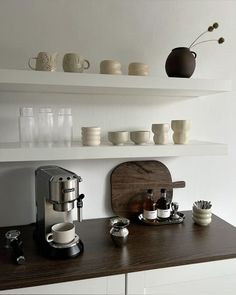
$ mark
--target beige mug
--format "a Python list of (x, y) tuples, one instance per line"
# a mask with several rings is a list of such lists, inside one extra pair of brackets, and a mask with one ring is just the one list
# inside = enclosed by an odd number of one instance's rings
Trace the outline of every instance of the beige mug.
[(122, 74), (121, 67), (121, 63), (115, 60), (103, 60), (100, 64), (100, 73), (103, 74), (113, 74), (117, 75)]
[(90, 65), (89, 61), (86, 59), (85, 59), (80, 55), (76, 53), (68, 53), (64, 55), (63, 60), (63, 68), (64, 72), (72, 72), (81, 73), (85, 70), (89, 69)]
[(46, 238), (47, 242), (52, 242), (60, 244), (65, 244), (69, 243), (73, 241), (75, 237), (75, 227), (73, 223), (56, 223), (58, 224), (54, 224), (51, 228), (51, 232), (46, 235)]
[[(56, 70), (56, 66), (58, 53), (56, 52), (52, 54), (51, 54), (47, 52), (39, 52), (37, 56), (38, 57), (33, 57), (29, 58), (28, 63), (28, 67), (29, 65), (30, 69), (38, 71), (54, 71)], [(31, 64), (32, 60), (35, 60), (35, 66), (34, 66)]]

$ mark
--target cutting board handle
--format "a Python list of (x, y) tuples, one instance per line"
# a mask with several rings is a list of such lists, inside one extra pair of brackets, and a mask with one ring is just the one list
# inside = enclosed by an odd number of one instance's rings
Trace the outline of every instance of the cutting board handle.
[(172, 182), (173, 189), (174, 188), (184, 188), (186, 184), (185, 181), (174, 181), (176, 182)]

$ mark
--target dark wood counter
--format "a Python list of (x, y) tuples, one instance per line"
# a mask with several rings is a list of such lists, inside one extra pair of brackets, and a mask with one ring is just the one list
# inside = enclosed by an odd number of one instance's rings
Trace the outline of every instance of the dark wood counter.
[(185, 222), (182, 224), (163, 226), (150, 226), (143, 224), (131, 224), (129, 227), (130, 234), (127, 246), (123, 248), (116, 248), (110, 237), (109, 230), (110, 230), (109, 219), (96, 219), (84, 221), (78, 225), (80, 236), (84, 243), (85, 247), (84, 253), (79, 257), (72, 259), (60, 261), (51, 260), (42, 256), (41, 255), (33, 239), (33, 235), (34, 225), (16, 227), (22, 232), (22, 237), (24, 245), (24, 250), (27, 261), (25, 265), (16, 265), (12, 262), (9, 249), (4, 248), (4, 235), (8, 228), (0, 228), (0, 290), (63, 282), (98, 277), (132, 272), (174, 266), (225, 259), (236, 257), (236, 228), (214, 215), (212, 223), (207, 227), (201, 227), (193, 224), (190, 211), (185, 212), (186, 216)]

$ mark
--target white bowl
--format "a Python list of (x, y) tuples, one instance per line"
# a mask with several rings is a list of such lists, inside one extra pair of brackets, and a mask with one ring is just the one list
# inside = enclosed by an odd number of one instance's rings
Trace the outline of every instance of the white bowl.
[(128, 141), (129, 137), (129, 132), (127, 131), (115, 131), (111, 132), (108, 132), (108, 140), (115, 145), (122, 145), (126, 142)]
[(131, 131), (130, 134), (130, 138), (135, 144), (139, 145), (143, 145), (150, 142), (150, 131)]

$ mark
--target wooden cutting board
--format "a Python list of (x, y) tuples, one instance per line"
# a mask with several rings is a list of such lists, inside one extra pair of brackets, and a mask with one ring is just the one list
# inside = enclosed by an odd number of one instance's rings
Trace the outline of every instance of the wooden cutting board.
[(173, 188), (181, 188), (185, 187), (185, 181), (172, 182), (171, 174), (167, 167), (162, 162), (151, 160), (149, 161), (135, 161), (125, 162), (115, 167), (111, 174), (111, 200), (112, 208), (115, 214), (123, 217), (134, 218), (138, 216), (142, 211), (143, 200), (147, 189), (153, 189), (155, 201), (160, 197), (161, 188), (167, 189), (167, 196), (170, 201), (172, 201), (173, 192)]

